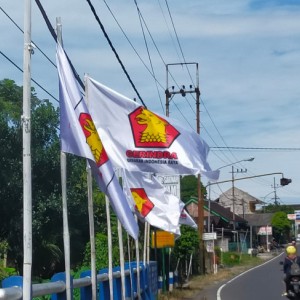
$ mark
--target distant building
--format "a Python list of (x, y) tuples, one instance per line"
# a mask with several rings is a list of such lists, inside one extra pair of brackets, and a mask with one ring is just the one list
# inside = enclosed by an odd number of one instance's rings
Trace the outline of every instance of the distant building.
[[(236, 214), (233, 218), (233, 214), (230, 210), (223, 207), (214, 201), (210, 201), (204, 200), (204, 218), (203, 222), (204, 226), (204, 232), (211, 232), (213, 231), (217, 233), (217, 238), (216, 245), (222, 248), (226, 252), (230, 250), (236, 250), (239, 246), (236, 242), (238, 239), (238, 231), (240, 236), (244, 236), (247, 231), (248, 227), (247, 221), (241, 217)], [(185, 208), (190, 215), (194, 218), (196, 223), (198, 224), (198, 199), (195, 197), (191, 197), (189, 201), (186, 202)], [(235, 221), (236, 229), (234, 231), (233, 220)]]
[(243, 217), (243, 216), (256, 213), (256, 205), (260, 205), (264, 203), (264, 202), (239, 189), (235, 187), (234, 186), (234, 190), (231, 188), (219, 196), (219, 198), (215, 201), (218, 203), (222, 206), (229, 209), (232, 213), (234, 209), (235, 214)]

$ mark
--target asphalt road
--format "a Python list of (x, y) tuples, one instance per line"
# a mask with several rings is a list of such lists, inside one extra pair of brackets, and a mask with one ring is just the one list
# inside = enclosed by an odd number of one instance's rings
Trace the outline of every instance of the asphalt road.
[(282, 295), (285, 290), (285, 285), (283, 281), (283, 273), (282, 266), (279, 262), (284, 260), (284, 252), (276, 257), (235, 277), (228, 281), (219, 284), (209, 289), (205, 290), (193, 300), (271, 300), (287, 300), (287, 298)]
[(282, 265), (280, 265), (280, 261), (282, 261), (284, 257), (284, 253), (268, 261), (261, 265), (247, 271), (234, 278), (219, 288), (217, 292), (217, 300), (264, 300), (268, 299), (277, 300), (288, 299), (282, 296), (285, 289), (285, 286), (283, 280), (283, 276)]

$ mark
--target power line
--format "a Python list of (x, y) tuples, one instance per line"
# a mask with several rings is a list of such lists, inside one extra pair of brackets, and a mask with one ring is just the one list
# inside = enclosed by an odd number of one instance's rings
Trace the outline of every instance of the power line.
[(140, 60), (149, 73), (157, 83), (157, 85), (158, 83), (163, 90), (164, 88), (155, 77), (142, 58), (139, 54), (137, 50), (136, 50), (134, 46), (131, 42), (127, 35), (120, 24), (109, 6), (105, 0), (103, 0), (107, 8), (111, 14), (115, 21), (118, 26), (123, 34), (130, 45)]
[(264, 150), (269, 151), (267, 150), (278, 151), (300, 151), (300, 148), (292, 148), (268, 147), (238, 147), (234, 146), (228, 147), (229, 146), (225, 147), (209, 147), (212, 149), (217, 149), (215, 150), (221, 149), (229, 150)]
[(160, 0), (157, 0), (162, 14), (167, 28), (171, 39), (176, 52), (177, 56), (180, 62), (180, 58), (177, 47), (176, 46), (172, 35), (170, 29), (168, 25), (168, 23), (166, 19), (165, 15), (163, 11), (162, 4), (161, 6)]
[[(173, 28), (176, 38), (182, 57), (184, 62), (186, 63), (186, 58), (185, 58), (181, 44), (176, 30), (172, 15), (167, 0), (165, 0), (166, 5), (169, 15)], [(202, 98), (201, 101), (214, 127), (218, 133), (225, 145), (226, 145), (226, 143), (223, 137), (213, 121), (211, 116), (207, 109), (203, 100)], [(185, 64), (187, 70), (190, 78), (193, 84), (194, 84), (193, 79), (190, 73), (190, 71), (187, 65), (188, 64)], [(200, 122), (201, 125), (205, 130), (208, 134), (208, 132), (202, 122)], [(224, 156), (230, 161), (231, 161), (228, 156), (223, 153)], [(209, 136), (214, 143), (216, 144), (216, 143), (211, 136), (210, 134)], [(233, 153), (231, 153), (234, 159), (237, 159)], [(186, 99), (185, 99), (189, 105), (190, 105), (189, 101)], [(194, 95), (190, 95), (193, 97), (194, 101), (195, 99)], [(193, 112), (194, 112), (192, 108), (191, 108)], [(222, 159), (221, 159), (222, 161), (224, 160)]]
[(142, 21), (142, 19), (148, 31), (147, 25), (146, 25), (143, 17), (136, 0), (134, 0), (138, 14), (141, 28), (147, 52), (149, 61), (151, 68), (153, 76), (155, 80), (155, 83), (159, 99), (160, 99), (160, 103), (162, 108), (163, 113), (164, 112), (164, 108), (163, 106), (161, 97), (159, 92), (156, 78), (154, 68), (152, 62), (151, 56), (150, 54), (148, 45), (145, 34)]
[[(6, 12), (1, 6), (0, 8), (4, 14), (8, 17), (11, 22), (24, 34), (24, 32), (20, 27)], [(44, 56), (55, 68), (56, 66), (56, 64), (41, 50), (32, 40), (32, 42), (34, 45)]]
[[(44, 88), (35, 80), (32, 78), (31, 77), (32, 82), (33, 82), (45, 92), (56, 101), (58, 102), (60, 101), (56, 98)], [(0, 54), (3, 56), (12, 64), (20, 71), (23, 73), (23, 70), (15, 63), (1, 51), (0, 50)]]
[(105, 30), (105, 29), (96, 12), (95, 9), (90, 0), (87, 0), (88, 3), (92, 12), (102, 31), (106, 39), (115, 55), (117, 59), (121, 66), (121, 67), (130, 83), (137, 95), (140, 100), (145, 108), (146, 108), (146, 106), (144, 102), (136, 88), (129, 75), (125, 67), (118, 54), (111, 41)]
[[(52, 36), (56, 43), (57, 43), (57, 36), (54, 29), (51, 24), (47, 15), (44, 9), (39, 0), (35, 0), (36, 3), (41, 13)], [(66, 52), (64, 51), (71, 68), (74, 75), (74, 76), (81, 87), (84, 91), (84, 85), (80, 77), (76, 71), (73, 65)]]

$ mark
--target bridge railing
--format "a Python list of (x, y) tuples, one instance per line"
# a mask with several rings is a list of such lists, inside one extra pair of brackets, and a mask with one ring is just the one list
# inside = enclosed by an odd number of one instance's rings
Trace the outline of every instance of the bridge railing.
[[(139, 299), (152, 300), (156, 299), (158, 290), (157, 281), (157, 266), (156, 262), (151, 262), (145, 266), (141, 262), (138, 267), (136, 263), (133, 262), (129, 264), (125, 264), (125, 295), (126, 299)], [(51, 300), (65, 300), (66, 296), (65, 273), (57, 273), (51, 278), (51, 282), (35, 284), (32, 285), (32, 298), (42, 296), (51, 295)], [(22, 276), (12, 276), (2, 280), (2, 289), (0, 289), (0, 300), (15, 300), (22, 299), (22, 292), (23, 280)], [(71, 278), (72, 297), (74, 300), (73, 291), (76, 287), (80, 289), (80, 299), (85, 300), (92, 300), (92, 292), (91, 271), (83, 271), (78, 279)], [(97, 275), (97, 299), (102, 300), (110, 299), (110, 294), (108, 273), (108, 269), (101, 269)], [(120, 266), (113, 269), (113, 299), (122, 299), (122, 291)], [(137, 272), (140, 272), (140, 296), (138, 295), (137, 286), (138, 286), (137, 279)]]

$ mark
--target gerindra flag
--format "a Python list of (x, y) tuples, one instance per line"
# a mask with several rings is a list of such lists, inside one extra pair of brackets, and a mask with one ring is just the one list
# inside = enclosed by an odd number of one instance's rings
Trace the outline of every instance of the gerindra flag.
[(97, 131), (92, 118), (88, 111), (87, 107), (78, 85), (63, 49), (58, 43), (57, 45), (57, 64), (59, 79), (60, 103), (61, 115), (60, 119), (61, 139), (61, 147), (62, 151), (70, 153), (84, 157), (88, 159), (93, 171), (93, 173), (101, 190), (107, 195), (116, 214), (122, 224), (126, 230), (133, 238), (137, 239), (138, 235), (138, 227), (130, 208), (128, 205), (127, 200), (116, 177), (111, 163), (104, 148)]
[(153, 226), (169, 232), (176, 233), (178, 232), (179, 224), (179, 220), (181, 212), (181, 207), (179, 199), (167, 191), (153, 175), (149, 178), (148, 174), (139, 172), (129, 172), (125, 170), (123, 178), (124, 180), (123, 188), (131, 204), (132, 208), (141, 219), (146, 221)]
[(194, 220), (193, 219), (185, 209), (183, 209), (180, 216), (179, 223), (182, 225), (186, 225), (191, 227), (195, 229), (199, 228), (198, 227)]
[(217, 180), (219, 173), (218, 171), (212, 171), (207, 161), (207, 156), (209, 151), (209, 147), (200, 137), (196, 132), (185, 128), (176, 121), (156, 114), (137, 103), (86, 76), (86, 89), (90, 112), (106, 149), (109, 153), (114, 166), (133, 171), (149, 172), (167, 174), (203, 174), (212, 180)]

